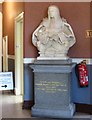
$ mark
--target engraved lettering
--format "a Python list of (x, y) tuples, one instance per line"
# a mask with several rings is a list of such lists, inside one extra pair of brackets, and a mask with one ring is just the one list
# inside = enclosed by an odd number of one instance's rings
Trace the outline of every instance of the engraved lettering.
[(67, 85), (61, 82), (47, 81), (41, 81), (43, 80), (39, 81), (40, 82), (36, 83), (36, 89), (42, 91), (47, 92), (45, 93), (50, 93), (63, 92), (67, 92), (68, 91), (66, 87), (67, 87)]

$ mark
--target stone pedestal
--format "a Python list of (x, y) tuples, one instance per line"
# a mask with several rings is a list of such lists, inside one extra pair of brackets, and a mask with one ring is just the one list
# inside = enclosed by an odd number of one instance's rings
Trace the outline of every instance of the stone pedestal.
[(33, 65), (31, 65), (29, 66), (33, 69), (34, 75), (34, 93), (35, 103), (33, 107), (32, 108), (32, 116), (44, 117), (59, 118), (71, 118), (73, 115), (75, 111), (75, 105), (72, 103), (71, 98), (71, 73), (73, 65), (72, 65), (70, 60), (36, 60)]

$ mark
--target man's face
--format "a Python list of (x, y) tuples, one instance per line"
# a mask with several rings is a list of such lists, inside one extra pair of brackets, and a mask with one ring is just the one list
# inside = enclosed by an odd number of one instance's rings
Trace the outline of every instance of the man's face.
[(59, 12), (57, 8), (52, 6), (53, 7), (49, 7), (48, 14), (51, 19), (56, 18), (59, 14)]

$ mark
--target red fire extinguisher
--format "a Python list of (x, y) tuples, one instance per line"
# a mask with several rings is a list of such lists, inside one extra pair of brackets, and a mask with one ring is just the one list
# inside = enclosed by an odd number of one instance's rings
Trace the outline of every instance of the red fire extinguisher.
[(86, 60), (83, 60), (82, 62), (77, 65), (77, 72), (76, 70), (77, 74), (77, 75), (79, 82), (80, 87), (87, 87), (88, 85), (88, 72), (86, 64)]

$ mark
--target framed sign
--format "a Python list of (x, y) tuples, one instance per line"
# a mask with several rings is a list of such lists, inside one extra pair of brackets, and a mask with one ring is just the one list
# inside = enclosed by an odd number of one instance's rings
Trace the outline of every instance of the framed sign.
[(13, 90), (13, 79), (12, 72), (0, 72), (0, 90)]

